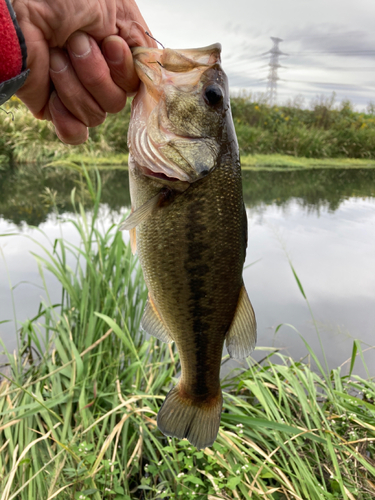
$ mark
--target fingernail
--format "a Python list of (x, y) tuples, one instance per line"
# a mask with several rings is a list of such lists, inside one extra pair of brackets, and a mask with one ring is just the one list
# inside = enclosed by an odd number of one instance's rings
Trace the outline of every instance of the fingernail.
[(123, 44), (120, 38), (115, 36), (109, 36), (104, 42), (102, 46), (102, 50), (103, 50), (105, 58), (110, 62), (115, 63), (121, 63), (124, 59), (124, 53)]
[(87, 55), (91, 52), (91, 46), (89, 38), (85, 33), (81, 32), (81, 33), (76, 34), (71, 37), (68, 43), (73, 53), (76, 57), (83, 57)]
[(61, 114), (67, 114), (67, 110), (58, 96), (56, 92), (53, 93), (56, 95), (52, 96), (52, 104), (54, 109)]
[(50, 54), (50, 68), (53, 72), (58, 73), (62, 72), (66, 70), (68, 66), (68, 62), (65, 56), (60, 52), (52, 50)]

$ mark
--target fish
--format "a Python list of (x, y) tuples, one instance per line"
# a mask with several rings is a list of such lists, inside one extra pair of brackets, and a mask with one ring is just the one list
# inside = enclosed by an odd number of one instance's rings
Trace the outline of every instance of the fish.
[(187, 440), (199, 450), (212, 445), (218, 434), (223, 403), (220, 381), (220, 371), (224, 341), (231, 358), (242, 359), (248, 357), (256, 344), (256, 318), (243, 282), (242, 274), (247, 245), (247, 218), (243, 198), (239, 150), (231, 113), (228, 80), (221, 66), (221, 44), (214, 44), (207, 47), (181, 50), (140, 47), (132, 49), (135, 68), (141, 82), (139, 90), (133, 100), (128, 135), (129, 159), (129, 183), (132, 208), (129, 216), (119, 228), (129, 230), (133, 253), (137, 252), (148, 290), (148, 297), (140, 328), (164, 342), (175, 342), (181, 362), (181, 378), (167, 395), (157, 415), (157, 424), (163, 435)]

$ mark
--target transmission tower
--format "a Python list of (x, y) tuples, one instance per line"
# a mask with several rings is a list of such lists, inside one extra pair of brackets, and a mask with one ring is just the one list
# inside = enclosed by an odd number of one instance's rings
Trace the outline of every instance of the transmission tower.
[(279, 63), (279, 55), (289, 55), (279, 50), (279, 43), (283, 41), (282, 39), (275, 37), (270, 37), (273, 42), (273, 46), (271, 50), (266, 53), (270, 53), (270, 60), (269, 64), (270, 68), (268, 76), (268, 80), (266, 92), (270, 106), (276, 105), (277, 97), (277, 82), (279, 79), (278, 74), (278, 70), (281, 66)]

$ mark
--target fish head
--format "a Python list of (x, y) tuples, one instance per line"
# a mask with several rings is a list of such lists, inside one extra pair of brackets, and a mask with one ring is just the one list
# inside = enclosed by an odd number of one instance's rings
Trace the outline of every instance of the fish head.
[(228, 123), (232, 123), (229, 100), (228, 80), (220, 64), (221, 44), (215, 44), (204, 48), (177, 50), (139, 47), (132, 49), (136, 70), (141, 82), (140, 88), (132, 104), (132, 116), (128, 136), (129, 150), (133, 161), (144, 175), (167, 181), (180, 181), (191, 183), (204, 177), (217, 165), (217, 161), (226, 132)]

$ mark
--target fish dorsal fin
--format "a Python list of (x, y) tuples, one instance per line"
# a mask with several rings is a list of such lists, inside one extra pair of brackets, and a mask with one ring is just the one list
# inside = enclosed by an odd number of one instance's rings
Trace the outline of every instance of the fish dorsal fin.
[(243, 359), (250, 355), (255, 346), (256, 340), (256, 329), (257, 329), (254, 311), (244, 286), (242, 285), (234, 317), (231, 325), (226, 335), (226, 346), (230, 357), (238, 359)]
[(157, 206), (162, 193), (158, 193), (129, 215), (125, 221), (119, 226), (119, 230), (130, 230), (134, 228), (142, 222), (147, 219), (152, 212)]
[(155, 305), (152, 299), (149, 295), (141, 322), (141, 328), (151, 335), (166, 343), (170, 343), (174, 341), (170, 332), (157, 310)]

